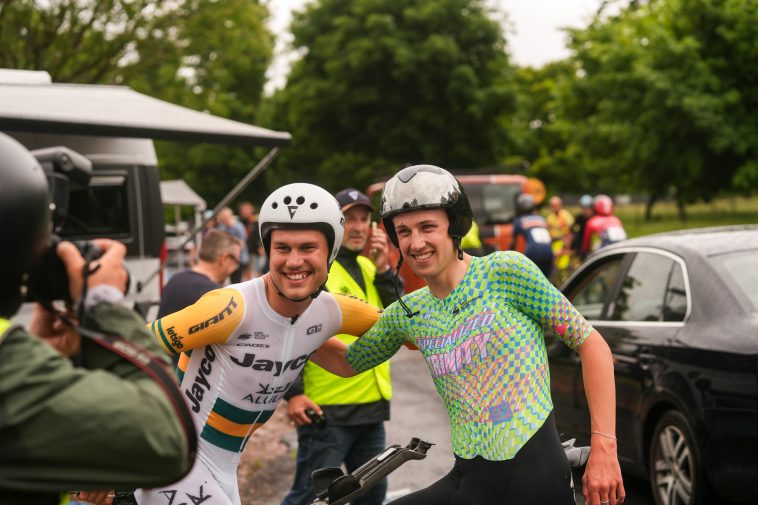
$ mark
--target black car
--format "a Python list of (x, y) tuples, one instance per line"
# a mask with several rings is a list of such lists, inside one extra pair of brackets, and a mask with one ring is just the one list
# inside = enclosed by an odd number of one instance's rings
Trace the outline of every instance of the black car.
[[(618, 453), (625, 471), (648, 476), (657, 505), (720, 503), (727, 500), (743, 503), (758, 503), (758, 225), (690, 230), (640, 237), (607, 247), (592, 255), (566, 282), (561, 290), (607, 341), (613, 354), (616, 384)], [(589, 443), (590, 422), (578, 356), (555, 339), (548, 339), (553, 397), (560, 432), (577, 435), (579, 442)]]

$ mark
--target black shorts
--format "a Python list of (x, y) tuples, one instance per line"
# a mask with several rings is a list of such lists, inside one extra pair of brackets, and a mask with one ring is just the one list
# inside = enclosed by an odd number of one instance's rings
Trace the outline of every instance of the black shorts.
[(427, 488), (393, 501), (390, 505), (499, 505), (574, 505), (575, 501), (571, 470), (557, 432), (553, 412), (542, 426), (512, 460), (490, 461), (478, 456), (473, 459), (456, 458), (454, 466), (449, 474)]

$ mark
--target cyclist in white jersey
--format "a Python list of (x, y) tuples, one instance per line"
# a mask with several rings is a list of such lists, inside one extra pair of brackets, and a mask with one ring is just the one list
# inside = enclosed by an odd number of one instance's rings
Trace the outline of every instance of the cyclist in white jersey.
[(259, 219), (260, 234), (270, 261), (270, 272), (262, 277), (209, 292), (194, 305), (151, 323), (150, 328), (168, 353), (181, 355), (178, 369), (183, 393), (193, 413), (200, 439), (196, 464), (184, 480), (164, 488), (136, 490), (135, 497), (140, 505), (171, 505), (183, 503), (214, 505), (240, 505), (236, 474), (239, 457), (249, 436), (270, 418), (280, 400), (309, 358), (321, 365), (319, 347), (338, 333), (363, 334), (376, 320), (380, 311), (364, 302), (347, 296), (322, 292), (328, 270), (342, 243), (344, 218), (334, 197), (323, 189), (309, 184), (298, 183), (285, 186), (273, 192), (263, 204)]

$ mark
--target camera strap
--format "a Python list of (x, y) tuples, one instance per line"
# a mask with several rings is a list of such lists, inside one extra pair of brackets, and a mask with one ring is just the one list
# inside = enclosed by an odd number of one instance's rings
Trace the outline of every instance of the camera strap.
[(147, 375), (163, 389), (166, 395), (170, 400), (183, 428), (190, 458), (190, 462), (194, 461), (198, 443), (194, 421), (177, 385), (174, 377), (165, 363), (148, 351), (118, 336), (103, 333), (79, 326), (77, 329), (80, 334), (131, 363)]
[(168, 366), (153, 354), (145, 349), (117, 336), (90, 329), (76, 324), (64, 314), (57, 310), (50, 303), (41, 303), (44, 307), (67, 325), (75, 329), (81, 336), (89, 339), (94, 343), (121, 357), (139, 369), (159, 385), (169, 399), (183, 429), (187, 444), (190, 464), (187, 468), (191, 468), (197, 451), (197, 434), (192, 416), (182, 396), (175, 379)]

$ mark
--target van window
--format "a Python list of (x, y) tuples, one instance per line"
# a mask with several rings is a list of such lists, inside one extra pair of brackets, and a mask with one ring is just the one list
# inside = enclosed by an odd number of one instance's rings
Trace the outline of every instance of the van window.
[(126, 178), (123, 174), (109, 176), (93, 176), (88, 187), (81, 189), (72, 189), (70, 196), (68, 214), (60, 233), (61, 237), (72, 238), (88, 238), (105, 237), (117, 239), (129, 237), (131, 233), (129, 205)]
[(486, 224), (493, 224), (508, 223), (512, 221), (515, 216), (515, 201), (518, 195), (522, 194), (522, 187), (518, 184), (494, 184), (481, 186), (482, 192), (482, 210), (484, 214)]

